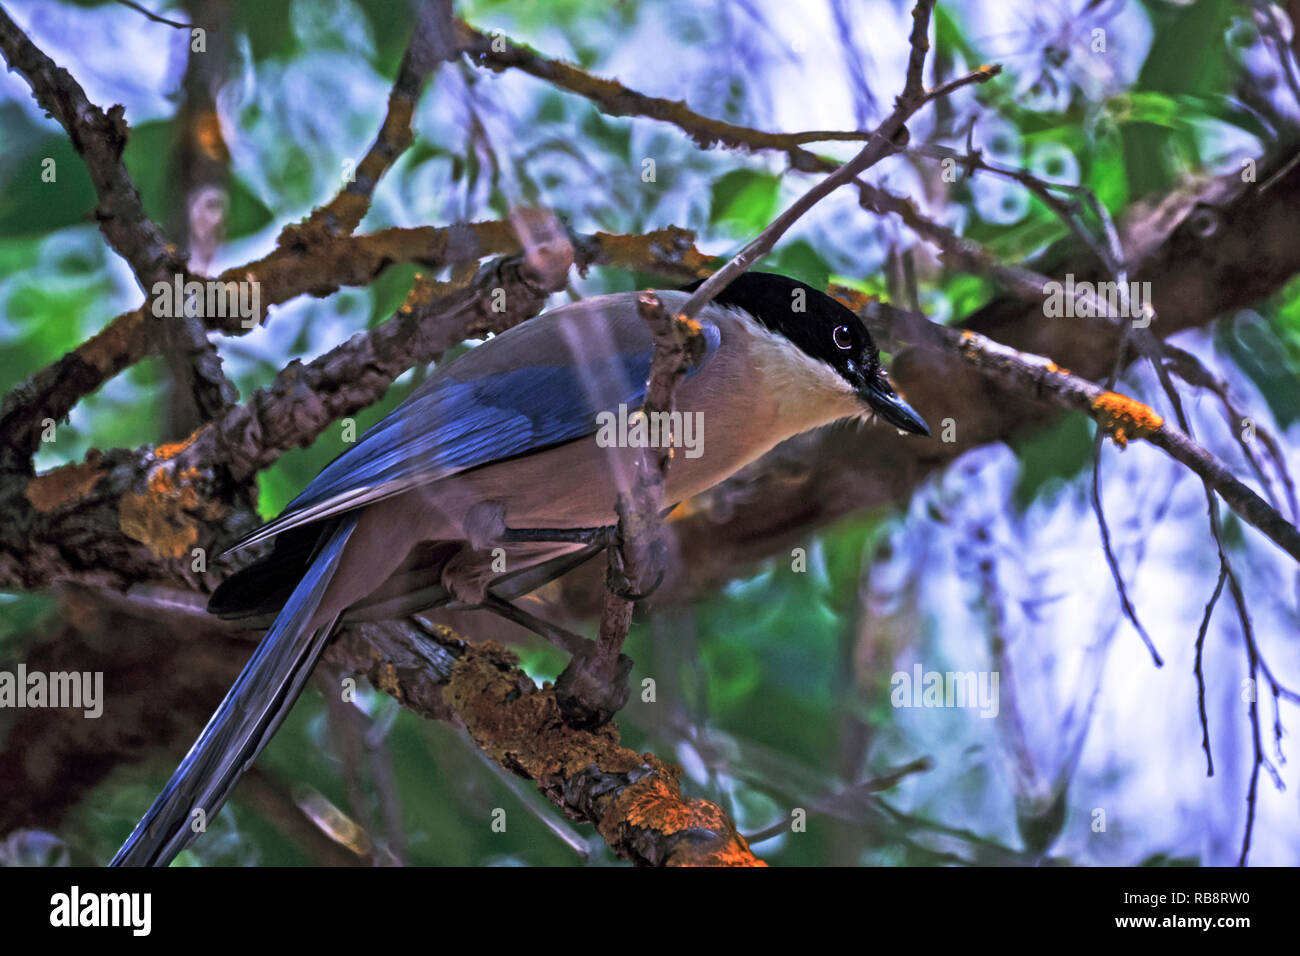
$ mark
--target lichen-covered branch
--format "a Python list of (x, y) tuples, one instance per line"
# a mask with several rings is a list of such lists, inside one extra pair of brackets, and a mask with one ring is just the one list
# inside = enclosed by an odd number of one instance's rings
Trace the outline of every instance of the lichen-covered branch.
[[(1217, 458), (1144, 404), (1072, 374), (1047, 358), (1022, 352), (998, 343), (978, 333), (925, 323), (928, 329), (913, 341), (957, 354), (980, 371), (1015, 388), (1020, 393), (1086, 414), (1094, 420), (1121, 450), (1132, 440), (1146, 440), (1193, 471), (1239, 515), (1300, 563), (1300, 532), (1268, 503), (1240, 480)], [(919, 327), (914, 320), (907, 325), (914, 334)]]
[[(1134, 417), (1136, 408), (1151, 410), (1132, 399), (1110, 400), (1111, 392), (1057, 369), (1049, 360), (1031, 355), (1018, 362), (1015, 350), (966, 331), (960, 343), (952, 338), (953, 330), (943, 330), (939, 339), (976, 364), (981, 370), (997, 372), (1052, 366), (1050, 384), (1015, 373), (1006, 379), (1021, 387), (1032, 385), (1065, 406), (1084, 411), (1104, 426), (1121, 448), (1131, 436), (1146, 438), (1195, 472), (1240, 515), (1300, 562), (1300, 534), (1279, 512), (1232, 475), (1221, 462), (1178, 429), (1160, 424), (1159, 415), (1152, 429)], [(878, 211), (895, 213), (919, 234), (939, 244), (945, 253), (999, 280), (1008, 291), (1029, 301), (1043, 302), (1049, 278), (1022, 267), (1011, 270), (1001, 265), (986, 249), (923, 216), (910, 201), (859, 181), (858, 186), (864, 203)], [(1112, 323), (1120, 322), (1094, 293), (1089, 293), (1098, 306), (1097, 318)], [(1079, 407), (1074, 397), (1087, 397), (1086, 407)], [(996, 352), (1000, 361), (988, 360)]]
[(466, 643), (444, 627), (430, 627), (422, 632), (404, 624), (394, 623), (347, 630), (325, 655), (332, 664), (367, 676), (371, 682), (420, 716), (459, 720), (484, 752), (505, 769), (533, 781), (550, 801), (578, 822), (593, 824), (614, 853), (625, 860), (648, 866), (762, 866), (728, 816), (717, 804), (683, 796), (677, 770), (651, 754), (638, 754), (621, 745), (617, 726), (607, 723), (591, 730), (576, 729), (564, 720), (553, 687), (538, 688), (520, 667), (514, 654), (494, 642)]
[[(326, 653), (324, 663), (331, 674), (361, 674), (419, 717), (456, 722), (469, 730), (495, 764), (534, 782), (553, 805), (577, 822), (594, 824), (619, 857), (647, 865), (759, 864), (723, 810), (711, 803), (682, 795), (675, 768), (621, 746), (615, 725), (588, 732), (568, 728), (558, 716), (551, 687), (538, 688), (519, 667), (511, 652), (496, 644), (471, 645), (446, 629), (396, 621), (347, 626)], [(256, 635), (205, 614), (200, 601), (188, 605), (162, 591), (124, 595), (109, 590), (68, 587), (57, 590), (60, 608), (56, 630), (30, 648), (27, 663), (47, 671), (90, 669), (104, 672), (107, 695), (102, 719), (85, 720), (80, 712), (57, 708), (19, 709), (0, 746), (0, 835), (25, 827), (54, 830), (77, 802), (118, 768), (167, 751), (181, 756), (250, 653)], [(311, 824), (296, 810), (300, 838)], [(244, 779), (235, 799), (250, 799)], [(83, 865), (102, 861), (75, 859)]]

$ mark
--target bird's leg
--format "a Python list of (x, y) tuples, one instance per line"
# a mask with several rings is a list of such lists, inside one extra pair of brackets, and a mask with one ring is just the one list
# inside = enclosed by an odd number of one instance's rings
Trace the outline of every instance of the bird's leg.
[(638, 601), (649, 597), (663, 581), (665, 570), (662, 555), (656, 555), (657, 578), (645, 591), (637, 592), (625, 573), (626, 561), (623, 555), (623, 541), (616, 525), (563, 529), (506, 528), (496, 539), (502, 543), (570, 543), (586, 545), (596, 544), (608, 549), (609, 561), (607, 577), (607, 585), (612, 592), (630, 601)]
[[(625, 706), (630, 696), (629, 684), (631, 660), (620, 652), (632, 619), (633, 603), (653, 593), (665, 577), (666, 549), (660, 534), (644, 535), (639, 539), (628, 539), (623, 530), (627, 519), (624, 515), (606, 546), (607, 561), (606, 593), (602, 608), (598, 640), (588, 653), (576, 654), (555, 681), (556, 698), (566, 722), (571, 726), (585, 728), (603, 725)], [(638, 583), (651, 574), (655, 575), (652, 583), (637, 590)]]
[(603, 641), (598, 643), (588, 642), (582, 653), (575, 653), (555, 682), (556, 699), (566, 723), (581, 730), (604, 725), (627, 704), (630, 697), (630, 677), (633, 660), (615, 647), (607, 646)]
[[(602, 614), (601, 643), (593, 642), (542, 620), (490, 593), (481, 605), (532, 630), (571, 654), (571, 660), (555, 682), (557, 700), (568, 724), (577, 727), (592, 727), (604, 724), (625, 706), (630, 696), (631, 659), (621, 652), (622, 637), (626, 635), (627, 619), (621, 628), (607, 628)], [(627, 572), (627, 561), (624, 555), (625, 543), (618, 524), (594, 527), (563, 529), (528, 528), (520, 529), (507, 527), (496, 536), (497, 541), (507, 544), (527, 544), (531, 543), (595, 545), (606, 549), (608, 560), (606, 583), (608, 590), (624, 599), (623, 614), (630, 620), (632, 602), (645, 598), (657, 588), (664, 576), (665, 566), (662, 544), (652, 550), (652, 554), (642, 562), (657, 571), (656, 580), (639, 594)], [(609, 643), (605, 633), (615, 631), (621, 634), (616, 643)]]
[(530, 528), (516, 529), (507, 527), (497, 538), (501, 543), (569, 543), (586, 545), (597, 544), (607, 547), (616, 536), (616, 525), (590, 527), (549, 529)]
[(580, 653), (575, 653), (555, 681), (556, 700), (566, 723), (574, 728), (589, 729), (604, 725), (627, 704), (630, 697), (630, 679), (632, 659), (620, 652), (631, 622), (633, 600), (613, 596), (613, 588), (620, 586), (630, 590), (632, 584), (624, 572), (623, 545), (620, 539), (607, 545), (609, 568), (607, 575), (607, 589), (602, 605), (598, 638)]
[(528, 629), (573, 656), (589, 655), (594, 647), (594, 642), (558, 625), (549, 622), (488, 591), (483, 600), (477, 607), (487, 610)]

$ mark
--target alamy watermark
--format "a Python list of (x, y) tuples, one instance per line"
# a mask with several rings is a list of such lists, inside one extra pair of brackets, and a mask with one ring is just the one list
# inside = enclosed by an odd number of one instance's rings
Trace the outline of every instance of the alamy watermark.
[(896, 708), (978, 708), (982, 718), (995, 718), (1000, 710), (999, 696), (1000, 673), (996, 671), (956, 672), (925, 671), (918, 662), (910, 672), (898, 671), (891, 676), (891, 704)]
[(1076, 282), (1074, 274), (1067, 274), (1064, 283), (1053, 280), (1043, 285), (1044, 303), (1044, 315), (1049, 318), (1091, 318), (1098, 317), (1133, 318), (1135, 327), (1142, 328), (1148, 326), (1153, 315), (1151, 282), (1128, 282), (1127, 287), (1113, 281), (1092, 282), (1088, 281)]
[(101, 716), (103, 711), (103, 672), (55, 672), (29, 671), (24, 663), (19, 663), (15, 671), (0, 670), (0, 708), (63, 708), (82, 709), (85, 717), (93, 719)]
[(683, 449), (686, 458), (696, 459), (703, 455), (703, 412), (652, 412), (648, 414), (638, 409), (629, 414), (627, 404), (619, 404), (617, 413), (603, 410), (596, 415), (598, 430), (596, 438), (598, 447), (605, 448), (666, 448), (670, 447)]
[(231, 317), (240, 319), (243, 328), (252, 328), (260, 320), (260, 283), (255, 280), (240, 281), (198, 280), (192, 279), (187, 282), (182, 274), (176, 274), (171, 283), (163, 281), (155, 283), (152, 289), (152, 314), (159, 318), (222, 318)]
[(151, 931), (152, 895), (148, 892), (107, 892), (81, 891), (79, 885), (72, 885), (68, 892), (55, 893), (50, 897), (51, 910), (49, 920), (51, 926), (58, 928), (94, 927), (99, 928), (129, 928), (134, 936), (148, 936)]

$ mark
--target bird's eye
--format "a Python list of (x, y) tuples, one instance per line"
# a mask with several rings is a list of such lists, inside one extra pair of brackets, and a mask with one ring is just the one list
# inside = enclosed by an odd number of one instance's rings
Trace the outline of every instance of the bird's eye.
[(848, 326), (841, 325), (836, 327), (833, 332), (833, 341), (838, 348), (845, 350), (852, 348), (853, 344), (852, 336)]

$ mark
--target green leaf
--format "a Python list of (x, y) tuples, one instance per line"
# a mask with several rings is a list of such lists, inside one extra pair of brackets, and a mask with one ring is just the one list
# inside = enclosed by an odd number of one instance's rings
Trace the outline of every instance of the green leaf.
[[(45, 235), (58, 228), (91, 222), (97, 199), (85, 165), (61, 129), (56, 133), (33, 124), (16, 103), (0, 104), (0, 139), (6, 146), (0, 153), (0, 236)], [(55, 179), (47, 183), (42, 177), (48, 168)]]
[[(1126, 121), (1120, 120), (1130, 189), (1134, 198), (1169, 190), (1180, 173), (1176, 151), (1189, 152), (1195, 162), (1195, 140), (1189, 130), (1180, 132), (1185, 104), (1177, 102), (1178, 95), (1220, 100), (1230, 93), (1231, 69), (1225, 38), (1235, 5), (1219, 0), (1200, 0), (1188, 6), (1173, 8), (1164, 3), (1147, 3), (1154, 30), (1154, 42), (1133, 89), (1127, 96), (1135, 113)], [(1154, 94), (1165, 94), (1176, 105), (1172, 116), (1168, 104)]]
[[(817, 289), (825, 289), (830, 277), (831, 267), (811, 243), (805, 240), (797, 240), (782, 247), (767, 258), (762, 265), (762, 270), (780, 273), (807, 283)], [(759, 228), (767, 224), (766, 218)]]
[(729, 227), (742, 234), (757, 233), (774, 217), (779, 193), (780, 177), (766, 171), (741, 169), (725, 174), (713, 184), (709, 218), (712, 223)]
[(1173, 97), (1157, 91), (1134, 91), (1125, 98), (1126, 116), (1133, 121), (1143, 122), (1165, 127), (1173, 128), (1181, 124), (1180, 112), (1181, 106)]
[(1218, 323), (1215, 339), (1216, 348), (1231, 358), (1261, 391), (1279, 425), (1285, 430), (1300, 417), (1300, 365), (1297, 361), (1297, 347), (1294, 338), (1289, 343), (1288, 319), (1278, 319), (1271, 323), (1263, 316), (1254, 312), (1243, 312), (1230, 321)]
[(951, 315), (958, 317), (969, 315), (989, 302), (993, 297), (996, 288), (992, 282), (984, 277), (970, 274), (962, 274), (954, 277), (947, 283), (943, 293), (949, 303)]
[(390, 318), (404, 302), (418, 270), (415, 265), (407, 263), (393, 266), (385, 270), (369, 287), (372, 294), (372, 306), (368, 327), (374, 327)]
[(235, 0), (232, 6), (232, 25), (236, 31), (247, 36), (254, 59), (258, 61), (279, 57), (285, 57), (296, 51), (298, 44), (295, 33), (290, 22), (290, 4), (255, 0)]
[(1219, 0), (1199, 0), (1189, 5), (1178, 6), (1149, 0), (1146, 5), (1152, 21), (1154, 41), (1139, 75), (1135, 90), (1214, 96), (1228, 92), (1230, 84), (1230, 67), (1226, 35), (1237, 5)]
[(1118, 215), (1129, 202), (1129, 185), (1123, 158), (1123, 141), (1113, 135), (1098, 137), (1095, 146), (1095, 152), (1087, 168), (1085, 183), (1093, 191), (1097, 198), (1112, 216)]

